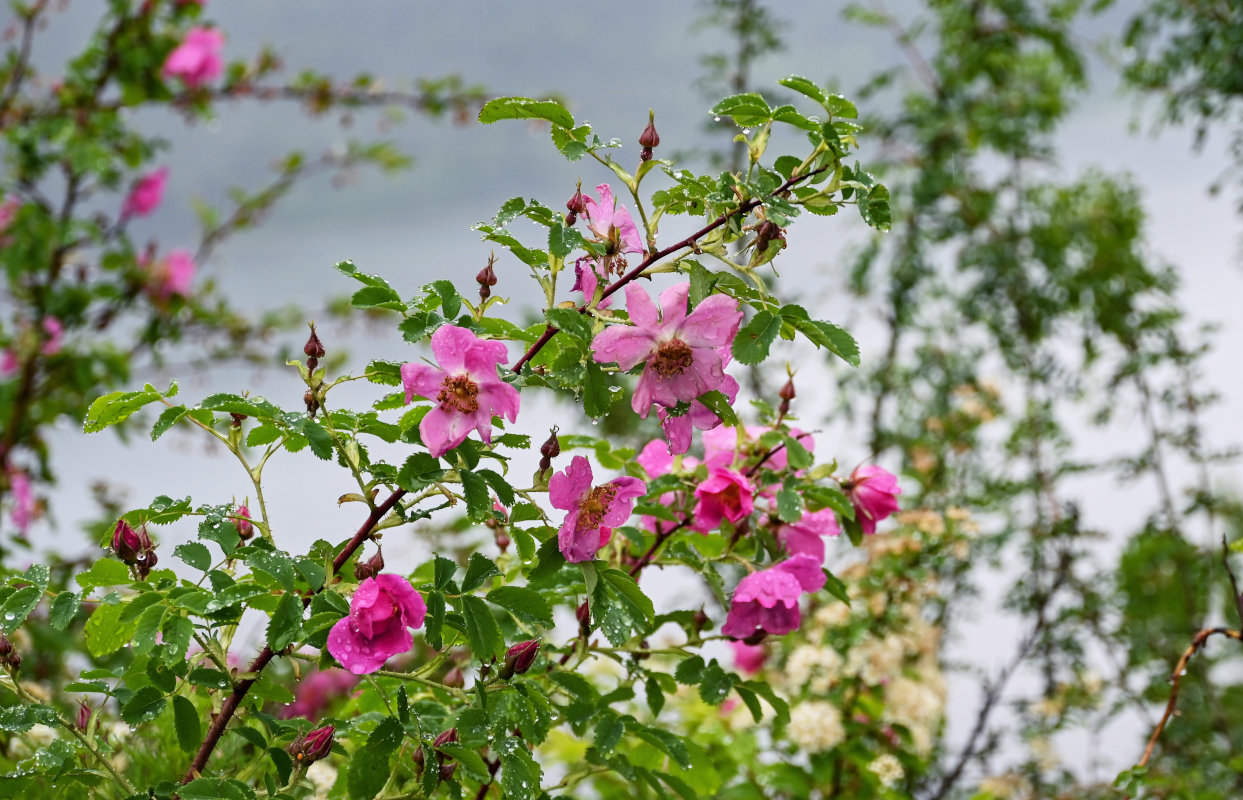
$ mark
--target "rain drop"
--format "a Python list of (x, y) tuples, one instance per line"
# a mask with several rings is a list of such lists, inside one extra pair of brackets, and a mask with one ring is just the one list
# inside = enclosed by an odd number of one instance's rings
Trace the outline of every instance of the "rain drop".
[(743, 128), (742, 132), (744, 135), (748, 135), (752, 132), (750, 128)]
[(717, 115), (714, 116), (714, 121), (716, 122), (720, 122), (721, 120), (721, 116)]

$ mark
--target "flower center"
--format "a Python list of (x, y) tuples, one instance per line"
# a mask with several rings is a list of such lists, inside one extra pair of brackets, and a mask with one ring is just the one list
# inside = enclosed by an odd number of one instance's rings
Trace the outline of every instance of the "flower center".
[(681, 375), (693, 364), (693, 352), (690, 346), (680, 339), (673, 339), (659, 345), (654, 357), (651, 362), (651, 366), (660, 377), (665, 378)]
[(466, 375), (453, 375), (446, 377), (436, 399), (443, 411), (456, 411), (462, 413), (472, 413), (478, 410), (479, 406), (477, 397), (479, 392), (479, 386)]
[(584, 530), (600, 527), (602, 518), (612, 503), (617, 493), (617, 488), (611, 484), (607, 484), (600, 486), (594, 487), (580, 505), (577, 529)]

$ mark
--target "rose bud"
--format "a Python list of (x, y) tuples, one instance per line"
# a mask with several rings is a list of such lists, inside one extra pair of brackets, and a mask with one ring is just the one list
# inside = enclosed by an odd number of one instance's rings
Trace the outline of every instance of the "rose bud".
[(311, 333), (304, 347), (304, 353), (308, 358), (317, 359), (324, 357), (326, 351), (315, 330), (314, 323), (310, 324)]
[(540, 446), (541, 459), (539, 463), (539, 470), (542, 474), (551, 468), (551, 461), (560, 454), (560, 447), (557, 435), (559, 428), (555, 425), (550, 431), (550, 437)]
[(85, 732), (89, 725), (90, 720), (92, 716), (92, 711), (90, 706), (84, 702), (80, 701), (75, 722), (78, 729)]
[(660, 138), (654, 126), (654, 113), (649, 110), (649, 123), (640, 135), (638, 142), (642, 149), (640, 155), (641, 160), (646, 161), (650, 160), (653, 154), (651, 150), (660, 144)]
[(20, 668), (21, 659), (11, 642), (4, 634), (0, 633), (0, 666), (8, 667), (15, 672)]
[(385, 565), (381, 550), (377, 548), (377, 553), (365, 562), (360, 561), (356, 563), (354, 573), (357, 580), (362, 581), (377, 575), (382, 571)]
[(455, 666), (445, 674), (442, 682), (444, 686), (454, 688), (462, 688), (464, 685), (464, 674), (461, 667)]
[(414, 749), (412, 757), (416, 770), (417, 774), (421, 775), (425, 766), (425, 760), (426, 758), (421, 747)]
[(311, 731), (296, 738), (290, 745), (288, 750), (291, 756), (300, 763), (309, 764), (326, 757), (331, 751), (334, 735), (334, 728), (331, 724)]
[(127, 564), (135, 564), (138, 556), (143, 550), (143, 545), (140, 535), (123, 519), (119, 519), (115, 527), (111, 546), (114, 553), (118, 558)]
[(249, 510), (246, 505), (239, 505), (236, 510), (233, 522), (237, 529), (238, 534), (242, 541), (247, 541), (253, 536), (254, 530)]
[[(439, 772), (440, 779), (446, 781), (450, 779), (455, 772), (457, 764), (450, 756), (442, 753), (438, 754)], [(440, 734), (434, 741), (432, 746), (438, 749), (447, 743), (455, 743), (459, 741), (458, 732), (456, 728), (452, 728)]]
[(493, 266), (495, 258), (490, 255), (487, 265), (477, 273), (476, 280), (480, 287), (479, 292), (481, 300), (487, 300), (491, 293), (491, 287), (496, 285), (497, 279)]
[(439, 771), (440, 780), (445, 781), (450, 780), (455, 772), (458, 763), (450, 758), (440, 764)]
[(576, 609), (576, 617), (580, 624), (580, 630), (584, 633), (590, 633), (590, 609), (587, 601), (585, 601)]
[(586, 212), (586, 208), (585, 199), (581, 191), (581, 183), (575, 193), (566, 204), (569, 213), (567, 214), (565, 224), (568, 226), (572, 226), (576, 223), (578, 215)]
[(451, 728), (436, 737), (432, 745), (437, 748), (447, 743), (455, 743), (459, 741), (459, 736), (456, 728)]
[(785, 416), (789, 410), (790, 402), (796, 395), (792, 374), (787, 381), (780, 389), (778, 395), (780, 399), (779, 412), (780, 416)]
[(524, 674), (529, 670), (538, 655), (540, 644), (539, 640), (530, 640), (516, 644), (509, 648), (504, 658), (504, 663), (499, 672), (501, 679), (509, 679), (515, 674)]

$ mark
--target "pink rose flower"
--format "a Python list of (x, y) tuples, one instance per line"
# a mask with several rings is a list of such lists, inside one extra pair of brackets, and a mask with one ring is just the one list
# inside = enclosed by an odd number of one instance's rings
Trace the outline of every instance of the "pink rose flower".
[(163, 75), (169, 78), (178, 77), (190, 88), (195, 88), (218, 77), (223, 72), (223, 60), (220, 53), (223, 46), (223, 36), (218, 30), (200, 27), (188, 29), (184, 40), (168, 56), (163, 66)]
[(7, 348), (0, 352), (0, 377), (8, 377), (16, 373), (20, 366), (20, 362), (15, 351), (11, 348)]
[(42, 319), (42, 326), (47, 336), (41, 351), (44, 356), (53, 356), (61, 350), (64, 333), (64, 326), (56, 317), (47, 316)]
[(169, 172), (168, 167), (162, 167), (136, 181), (123, 203), (122, 216), (146, 216), (155, 211), (162, 201), (162, 196)]
[[(583, 203), (589, 229), (605, 247), (607, 254), (603, 259), (588, 257), (578, 259), (575, 264), (575, 282), (570, 289), (582, 291), (588, 304), (594, 297), (600, 280), (614, 273), (621, 274), (627, 266), (624, 255), (628, 253), (643, 253), (643, 244), (637, 229), (627, 209), (614, 201), (609, 184), (600, 184), (595, 188), (600, 197), (599, 202), (589, 196), (582, 196)], [(611, 304), (611, 298), (605, 298), (599, 303), (599, 307), (606, 308)]]
[(341, 697), (359, 683), (359, 679), (355, 674), (334, 668), (328, 668), (311, 674), (299, 683), (295, 692), (295, 701), (282, 710), (280, 716), (284, 718), (304, 717), (312, 721), (316, 720), (335, 698)]
[(725, 518), (736, 524), (754, 511), (754, 487), (746, 476), (735, 470), (710, 466), (708, 478), (696, 488), (694, 493), (697, 500), (694, 512), (694, 528), (705, 533), (720, 526)]
[[(720, 418), (710, 409), (698, 400), (693, 400), (685, 414), (675, 416), (670, 409), (663, 407), (658, 408), (658, 417), (671, 454), (685, 454), (690, 448), (694, 429), (708, 431), (718, 428), (721, 424)], [(726, 397), (732, 406), (735, 401), (740, 388), (736, 379), (729, 375), (725, 375), (719, 389)], [(720, 352), (723, 366), (728, 365), (731, 355), (728, 348), (722, 348)]]
[(718, 294), (706, 297), (692, 313), (686, 313), (690, 286), (688, 282), (668, 288), (660, 295), (661, 307), (659, 312), (645, 291), (634, 283), (626, 285), (627, 307), (633, 326), (613, 325), (600, 332), (593, 341), (593, 357), (598, 362), (616, 361), (622, 370), (629, 370), (641, 363), (645, 365), (632, 399), (633, 410), (645, 419), (653, 403), (668, 407), (694, 400), (704, 393), (721, 388), (725, 378), (720, 348), (729, 347), (738, 331), (742, 315), (734, 298)]
[(805, 512), (797, 522), (780, 526), (777, 531), (777, 537), (791, 555), (806, 554), (816, 559), (817, 563), (823, 563), (825, 556), (824, 536), (837, 537), (841, 531), (833, 511), (827, 508), (814, 512)]
[[(705, 464), (731, 466), (738, 460), (739, 446), (737, 428), (722, 426), (704, 432)], [(774, 452), (763, 463), (764, 467), (778, 472), (788, 466), (788, 454), (783, 447)], [(749, 449), (762, 435), (773, 429), (762, 426), (747, 425), (744, 439)], [(795, 438), (808, 450), (814, 452), (814, 440), (811, 434), (804, 432), (797, 428), (790, 428), (790, 435)]]
[(15, 527), (25, 536), (36, 515), (36, 502), (32, 489), (32, 484), (26, 473), (13, 471), (9, 473), (10, 492), (12, 500), (12, 506), (10, 510), (10, 517)]
[(896, 497), (901, 491), (897, 484), (897, 479), (893, 474), (878, 466), (872, 465), (862, 465), (854, 470), (847, 483), (850, 497), (855, 509), (857, 520), (866, 534), (875, 534), (876, 524), (898, 510), (899, 506)]
[(768, 569), (752, 573), (741, 580), (736, 589), (725, 625), (721, 629), (723, 634), (739, 639), (745, 639), (758, 632), (776, 635), (783, 635), (798, 628), (801, 618), (798, 602), (801, 593), (818, 591), (824, 585), (826, 578), (819, 564), (811, 556), (797, 555)]
[(558, 539), (559, 548), (569, 563), (579, 563), (592, 560), (599, 549), (609, 541), (613, 528), (623, 524), (631, 514), (634, 499), (647, 493), (645, 482), (633, 477), (621, 476), (598, 486), (592, 486), (593, 474), (589, 463), (584, 456), (575, 456), (566, 470), (554, 474), (549, 482), (549, 500), (554, 507), (568, 512), (559, 530)]
[(351, 601), (350, 613), (332, 626), (327, 639), (327, 649), (345, 668), (356, 675), (368, 674), (377, 671), (390, 657), (411, 650), (414, 638), (408, 629), (422, 626), (426, 612), (425, 602), (408, 580), (398, 575), (384, 574), (361, 582)]
[(492, 416), (503, 416), (515, 423), (520, 402), (518, 390), (497, 377), (496, 366), (508, 359), (507, 347), (501, 342), (481, 339), (470, 330), (452, 325), (443, 325), (432, 335), (431, 346), (439, 366), (408, 363), (400, 367), (407, 405), (416, 394), (438, 403), (420, 422), (420, 434), (431, 455), (437, 458), (463, 442), (472, 430), (477, 430), (485, 443), (491, 443)]
[(733, 651), (735, 668), (739, 672), (749, 676), (757, 674), (762, 670), (767, 656), (765, 648), (760, 645), (750, 645), (742, 641), (730, 641)]
[[(655, 438), (647, 444), (636, 458), (636, 462), (642, 467), (651, 480), (673, 471), (674, 457), (665, 441)], [(641, 519), (641, 525), (649, 531), (658, 532), (658, 526), (673, 524), (645, 514)], [(665, 506), (670, 506), (677, 502), (678, 492), (665, 492), (656, 501)], [(682, 470), (693, 471), (698, 465), (698, 460), (689, 456), (684, 456), (681, 462)]]

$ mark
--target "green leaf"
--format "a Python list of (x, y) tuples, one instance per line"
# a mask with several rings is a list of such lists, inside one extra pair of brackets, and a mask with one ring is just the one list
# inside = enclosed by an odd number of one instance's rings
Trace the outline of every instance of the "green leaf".
[(184, 562), (194, 568), (205, 572), (210, 569), (212, 561), (210, 552), (206, 546), (198, 542), (188, 542), (174, 547), (174, 554)]
[(529, 588), (513, 586), (502, 586), (488, 593), (486, 600), (507, 610), (519, 620), (525, 623), (547, 627), (553, 627), (552, 611), (548, 603), (540, 594)]
[(87, 621), (84, 630), (84, 635), (88, 652), (95, 657), (101, 657), (115, 652), (123, 647), (131, 638), (136, 622), (122, 623), (120, 618), (125, 608), (120, 605), (100, 605)]
[(818, 348), (826, 348), (853, 366), (858, 366), (860, 362), (858, 345), (854, 338), (845, 330), (829, 322), (810, 319), (806, 309), (792, 303), (781, 308), (781, 316)]
[(16, 590), (0, 607), (0, 614), (3, 618), (0, 628), (5, 634), (11, 634), (24, 623), (29, 614), (34, 610), (43, 594), (43, 588), (38, 586), (27, 586)]
[(743, 127), (752, 127), (761, 125), (771, 120), (772, 112), (764, 98), (756, 93), (746, 93), (730, 96), (720, 101), (712, 109), (712, 114), (731, 117), (736, 125)]
[(558, 258), (563, 259), (583, 244), (583, 237), (577, 230), (565, 226), (558, 221), (549, 229), (549, 253)]
[(425, 619), (425, 638), (430, 647), (436, 650), (442, 649), (443, 643), (442, 633), (446, 610), (444, 594), (437, 589), (428, 593), (426, 598), (427, 612)]
[(321, 425), (313, 420), (307, 419), (302, 426), (302, 431), (307, 438), (311, 451), (319, 458), (323, 460), (330, 460), (333, 454), (333, 439), (327, 430)]
[(592, 330), (590, 317), (571, 308), (552, 308), (545, 311), (546, 316), (550, 324), (571, 336), (585, 342), (590, 342), (592, 338)]
[(176, 406), (164, 409), (153, 426), (150, 435), (153, 442), (157, 440), (170, 429), (187, 413), (187, 409), (183, 406)]
[(441, 309), (445, 318), (450, 320), (456, 318), (461, 308), (461, 297), (451, 281), (445, 280), (436, 280), (423, 288), (432, 292), (440, 299)]
[(619, 715), (605, 711), (601, 713), (601, 718), (596, 727), (593, 744), (599, 751), (606, 754), (611, 753), (620, 741), (626, 730), (626, 720)]
[(507, 506), (512, 506), (515, 500), (513, 489), (503, 476), (490, 469), (475, 470), (477, 474), (484, 478), (495, 494), (502, 505)]
[(134, 653), (145, 653), (150, 651), (154, 646), (167, 610), (163, 605), (154, 605), (144, 611), (137, 621), (131, 640), (131, 648)]
[(469, 470), (461, 469), (459, 473), (466, 501), (468, 517), (473, 521), (480, 522), (491, 518), (492, 500), (487, 481), (481, 476)]
[(189, 753), (196, 752), (202, 741), (202, 731), (198, 713), (193, 703), (186, 697), (178, 695), (173, 697), (174, 720), (178, 744), (182, 751)]
[(53, 600), (49, 614), (49, 624), (56, 630), (65, 630), (76, 615), (81, 606), (81, 594), (70, 591), (62, 591)]
[(466, 622), (467, 636), (472, 651), (477, 659), (486, 663), (499, 654), (502, 641), (500, 628), (487, 603), (482, 599), (472, 595), (463, 596), (463, 614)]
[(474, 776), (477, 780), (486, 781), (490, 779), (491, 774), (483, 758), (475, 751), (467, 748), (457, 742), (450, 742), (442, 745), (436, 749), (460, 763), (462, 767)]
[(799, 492), (791, 488), (783, 488), (777, 494), (778, 515), (781, 521), (787, 523), (794, 523), (801, 519), (803, 512), (802, 499)]
[(546, 580), (553, 576), (567, 563), (559, 548), (558, 537), (555, 533), (542, 542), (536, 554), (538, 562), (528, 575), (528, 579), (532, 582), (538, 582)]
[(137, 690), (132, 697), (122, 706), (121, 717), (129, 726), (135, 726), (155, 718), (163, 711), (167, 703), (162, 691), (153, 686), (145, 686)]
[(255, 800), (256, 796), (253, 790), (242, 782), (233, 779), (211, 778), (198, 778), (183, 786), (178, 788), (177, 793), (183, 800)]
[(584, 412), (590, 417), (597, 419), (607, 415), (612, 405), (612, 399), (609, 387), (614, 378), (607, 373), (597, 364), (592, 360), (588, 360), (585, 365), (586, 370), (583, 391), (583, 404)]
[(717, 389), (700, 396), (698, 400), (716, 415), (726, 426), (737, 426), (739, 422), (727, 396)]
[(515, 737), (509, 737), (501, 742), (498, 749), (502, 766), (500, 783), (506, 800), (532, 800), (540, 795), (540, 786), (542, 779), (542, 773), (540, 768), (530, 755), (523, 740)]
[(300, 596), (292, 592), (286, 592), (281, 597), (268, 625), (266, 633), (269, 647), (275, 652), (279, 652), (296, 640), (301, 630), (301, 625), (304, 607)]
[(729, 694), (733, 687), (733, 677), (722, 669), (714, 658), (704, 669), (699, 684), (699, 693), (701, 698), (711, 705), (719, 705)]
[(365, 745), (354, 754), (349, 763), (350, 767), (347, 779), (347, 788), (351, 800), (370, 800), (376, 796), (391, 776), (391, 756), (401, 744), (404, 734), (402, 725), (396, 718), (388, 717), (383, 720), (370, 735)]
[(570, 129), (574, 127), (573, 116), (556, 100), (538, 100), (521, 97), (502, 97), (488, 101), (480, 111), (478, 117), (480, 123), (489, 124), (506, 119), (542, 119), (562, 128)]
[(379, 307), (397, 310), (405, 310), (406, 306), (402, 302), (397, 292), (388, 286), (366, 286), (356, 291), (351, 298), (351, 305), (356, 308), (365, 309)]
[(732, 347), (733, 356), (741, 363), (751, 365), (760, 363), (768, 356), (770, 346), (782, 328), (782, 318), (767, 311), (759, 311), (737, 334)]
[(161, 399), (162, 395), (148, 385), (143, 391), (113, 392), (98, 398), (92, 402), (87, 411), (84, 423), (84, 432), (89, 433), (98, 432), (122, 422), (147, 405)]
[(812, 81), (804, 77), (793, 74), (779, 80), (781, 85), (812, 99), (824, 106), (828, 110), (828, 97), (824, 91)]
[(104, 558), (95, 562), (89, 570), (76, 576), (75, 580), (83, 591), (88, 591), (101, 586), (129, 585), (131, 581), (130, 569), (123, 563), (113, 559)]
[(491, 559), (479, 552), (472, 552), (469, 559), (465, 575), (461, 585), (461, 592), (466, 593), (471, 592), (480, 586), (487, 579), (501, 574), (495, 563)]
[(658, 681), (650, 676), (645, 683), (645, 691), (646, 701), (653, 717), (657, 717), (664, 706), (665, 702), (665, 698)]
[(589, 592), (592, 596), (590, 607), (593, 619), (614, 646), (620, 646), (634, 636), (647, 633), (654, 619), (654, 611), (651, 600), (644, 595), (634, 580), (627, 574), (615, 569), (607, 569), (598, 573), (599, 579), (593, 587), (588, 563), (583, 565)]
[(865, 193), (861, 193), (858, 199), (858, 206), (861, 217), (870, 226), (881, 231), (886, 231), (890, 229), (892, 220), (889, 202), (890, 196), (888, 189), (882, 184), (877, 184)]

